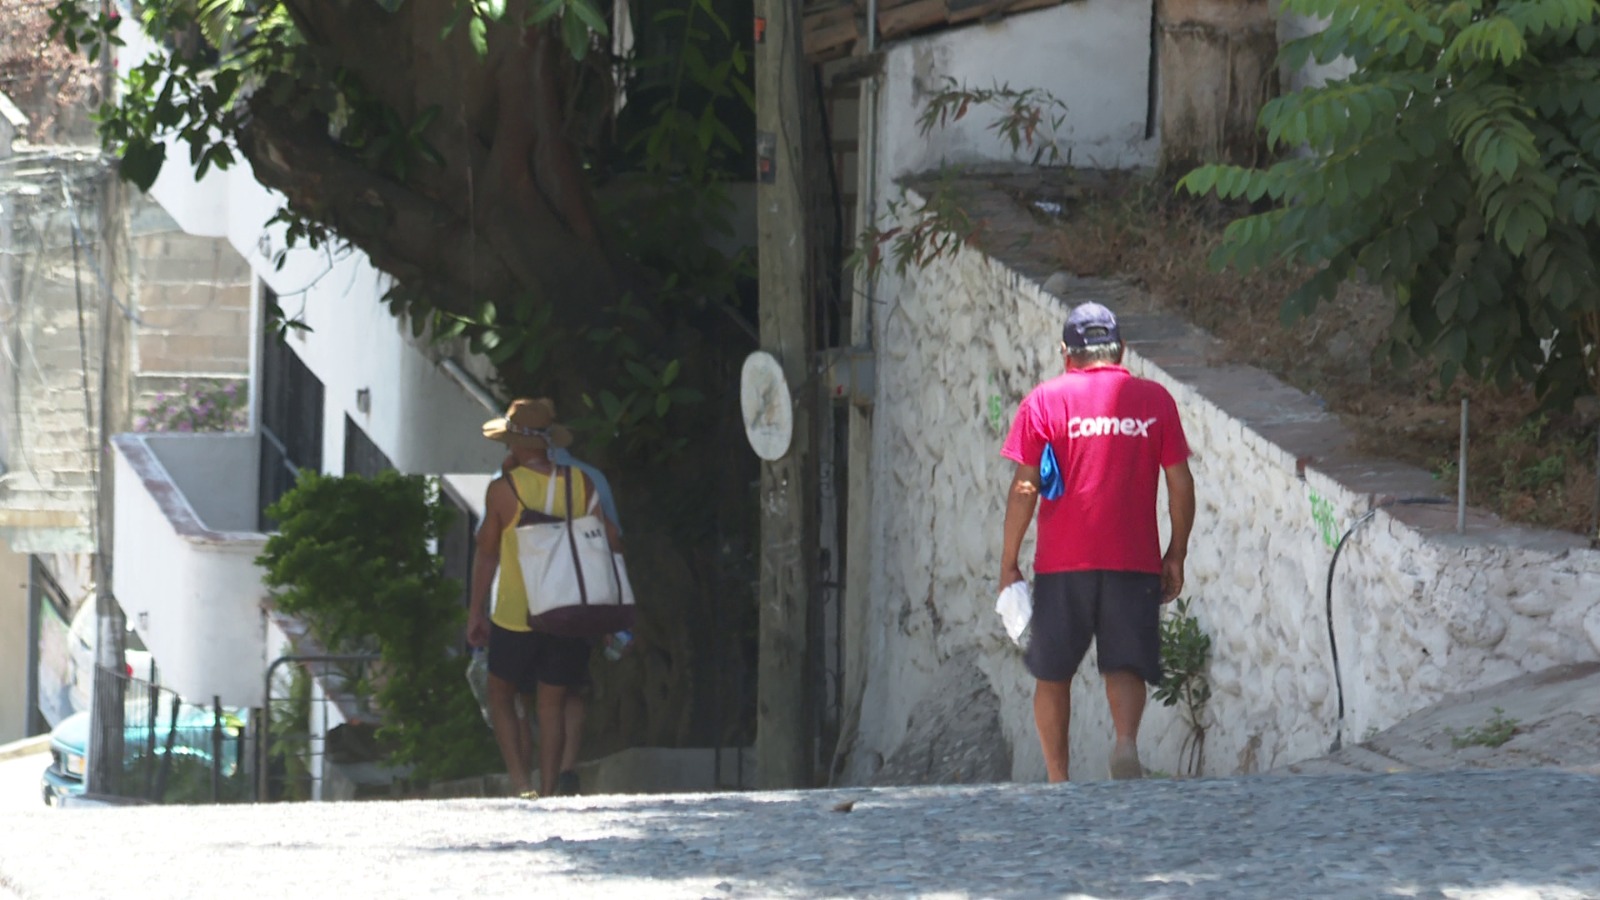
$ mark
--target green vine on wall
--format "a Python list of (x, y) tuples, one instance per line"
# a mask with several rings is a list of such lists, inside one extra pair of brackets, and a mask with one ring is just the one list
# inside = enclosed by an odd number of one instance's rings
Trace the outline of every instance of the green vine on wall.
[(1192, 615), (1190, 601), (1181, 597), (1173, 602), (1169, 612), (1161, 618), (1160, 633), (1163, 680), (1153, 694), (1166, 707), (1177, 706), (1189, 732), (1180, 748), (1181, 771), (1190, 776), (1199, 775), (1203, 770), (1206, 727), (1206, 707), (1212, 693), (1208, 675), (1212, 639), (1201, 628), (1197, 618)]
[(442, 559), (429, 551), (453, 516), (438, 500), (436, 486), (423, 477), (386, 472), (374, 478), (327, 476), (305, 472), (296, 486), (267, 510), (278, 526), (258, 560), (279, 609), (302, 620), (329, 652), (370, 652), (375, 649), (382, 659), (368, 683), (384, 723), (378, 733), (394, 764), (412, 766), (415, 778), (440, 779), (480, 774), (493, 768), (497, 757), (463, 673), (465, 665), (459, 653), (465, 620), (460, 583), (444, 576)]

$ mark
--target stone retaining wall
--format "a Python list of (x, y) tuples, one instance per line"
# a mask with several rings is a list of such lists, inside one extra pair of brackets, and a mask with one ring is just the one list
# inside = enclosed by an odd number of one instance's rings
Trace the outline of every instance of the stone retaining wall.
[[(1000, 700), (1002, 725), (1014, 750), (1013, 778), (1043, 778), (1031, 706), (1032, 682), (993, 611), (1005, 496), (1013, 466), (997, 454), (1017, 402), (1035, 383), (1060, 371), (1059, 329), (1070, 304), (1101, 301), (1121, 314), (1131, 370), (1168, 386), (1177, 400), (1193, 450), (1199, 505), (1185, 593), (1213, 643), (1211, 721), (1205, 744), (1205, 774), (1258, 772), (1324, 753), (1338, 730), (1337, 696), (1327, 623), (1327, 581), (1336, 543), (1353, 527), (1333, 579), (1333, 618), (1345, 691), (1344, 743), (1357, 741), (1450, 693), (1472, 689), (1556, 664), (1600, 660), (1600, 556), (1576, 535), (1517, 528), (1473, 511), (1465, 535), (1456, 535), (1453, 505), (1378, 506), (1394, 499), (1437, 498), (1452, 491), (1419, 469), (1359, 457), (1349, 450), (1349, 435), (1319, 403), (1256, 369), (1214, 364), (1216, 344), (1208, 335), (1154, 309), (1148, 298), (1118, 283), (1063, 279), (1059, 296), (976, 251), (965, 249), (904, 276), (883, 275), (874, 323), (878, 368), (872, 439), (872, 581), (861, 655), (867, 667), (861, 726), (849, 756), (847, 778), (864, 782), (898, 746), (936, 668), (956, 654), (973, 651)], [(1073, 778), (1105, 778), (1111, 731), (1103, 690), (1090, 658), (1074, 688)], [(1177, 772), (1184, 731), (1173, 710), (1152, 704), (1144, 722), (1145, 763), (1154, 769)]]

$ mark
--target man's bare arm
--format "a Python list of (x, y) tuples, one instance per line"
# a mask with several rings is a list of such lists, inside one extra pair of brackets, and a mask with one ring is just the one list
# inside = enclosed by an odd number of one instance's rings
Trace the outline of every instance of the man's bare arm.
[(1039, 494), (1040, 472), (1038, 467), (1018, 464), (1009, 489), (1004, 524), (1004, 537), (1000, 583), (1001, 590), (1023, 579), (1019, 559), (1022, 542), (1033, 519)]
[(1164, 468), (1169, 504), (1171, 531), (1169, 544), (1163, 559), (1162, 582), (1162, 602), (1170, 602), (1181, 593), (1184, 582), (1184, 564), (1186, 560), (1188, 545), (1196, 514), (1196, 501), (1194, 479), (1186, 461)]

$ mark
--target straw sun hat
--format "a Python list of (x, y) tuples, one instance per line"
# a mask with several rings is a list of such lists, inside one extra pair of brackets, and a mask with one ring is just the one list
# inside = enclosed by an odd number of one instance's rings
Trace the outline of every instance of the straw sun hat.
[(563, 448), (572, 444), (573, 434), (565, 427), (556, 423), (555, 403), (547, 398), (523, 399), (513, 400), (504, 417), (489, 420), (481, 427), (485, 438), (516, 447), (547, 448)]

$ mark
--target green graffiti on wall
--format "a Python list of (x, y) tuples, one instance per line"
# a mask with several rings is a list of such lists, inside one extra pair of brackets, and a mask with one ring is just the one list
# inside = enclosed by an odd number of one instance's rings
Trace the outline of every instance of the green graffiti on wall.
[(1326, 545), (1331, 548), (1337, 546), (1338, 538), (1338, 530), (1333, 505), (1328, 499), (1321, 496), (1315, 492), (1311, 492), (1309, 497), (1312, 509), (1312, 516)]

